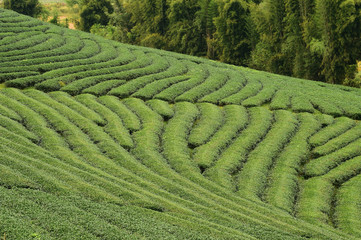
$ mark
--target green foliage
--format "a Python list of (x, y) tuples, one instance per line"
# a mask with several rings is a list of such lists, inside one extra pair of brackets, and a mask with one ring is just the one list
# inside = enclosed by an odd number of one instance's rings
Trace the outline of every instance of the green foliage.
[(171, 1), (169, 13), (169, 23), (170, 25), (169, 30), (167, 33), (169, 41), (168, 45), (168, 49), (178, 52), (194, 55), (204, 55), (206, 51), (206, 39), (202, 37), (202, 32), (195, 24), (196, 19), (196, 15), (200, 10), (199, 1), (193, 0), (188, 1), (184, 0), (178, 0), (176, 1)]
[(220, 57), (221, 61), (238, 65), (245, 65), (249, 56), (251, 49), (251, 44), (249, 39), (248, 28), (248, 23), (249, 11), (248, 7), (245, 2), (242, 2), (238, 0), (229, 0), (231, 1), (226, 1), (220, 4), (219, 11), (220, 15), (215, 18), (216, 36), (217, 41), (219, 45)]
[[(81, 20), (80, 29), (117, 41), (205, 57), (233, 64), (247, 66), (257, 69), (285, 75), (357, 87), (359, 82), (355, 76), (355, 65), (361, 49), (358, 45), (360, 20), (359, 12), (360, 6), (358, 2), (342, 0), (331, 2), (323, 0), (312, 1), (308, 0), (297, 1), (293, 0), (257, 1), (229, 0), (225, 1), (211, 0), (190, 1), (180, 0), (157, 0), (111, 1), (107, 0), (97, 1), (71, 0), (66, 3), (71, 7), (79, 4), (81, 10), (80, 14)], [(57, 22), (55, 17), (52, 22)]]
[[(198, 167), (191, 160), (189, 156), (189, 152), (187, 138), (188, 133), (192, 126), (194, 121), (198, 114), (198, 110), (195, 105), (186, 102), (176, 103), (175, 107), (176, 113), (173, 118), (169, 121), (164, 133), (163, 137), (164, 145), (164, 155), (172, 165), (175, 170), (181, 174), (190, 175), (194, 173), (198, 173), (199, 171)], [(174, 134), (175, 131), (178, 134)]]
[(43, 8), (40, 3), (39, 0), (4, 0), (4, 8), (6, 9), (10, 9), (19, 13), (33, 17), (38, 17), (41, 13), (43, 10)]
[(343, 85), (349, 86), (352, 87), (361, 88), (361, 73), (357, 73), (353, 79), (351, 78), (346, 78), (343, 83)]
[(207, 51), (206, 56), (209, 58), (213, 59), (217, 57), (216, 54), (216, 46), (217, 41), (214, 37), (216, 30), (214, 19), (219, 15), (218, 2), (214, 0), (200, 0), (199, 3), (200, 8), (196, 14), (195, 24), (199, 31), (202, 32), (202, 38), (206, 40), (207, 46)]
[(89, 1), (80, 1), (80, 26), (79, 26), (81, 30), (89, 32), (92, 26), (95, 24), (107, 25), (110, 19), (109, 20), (108, 14), (110, 14), (113, 12), (113, 8), (109, 0), (91, 0)]
[(332, 2), (322, 1), (317, 1), (316, 4), (317, 13), (321, 22), (326, 27), (322, 29), (322, 39), (326, 47), (322, 62), (323, 68), (323, 74), (325, 74), (327, 81), (331, 83), (341, 83), (346, 76), (346, 70), (349, 64), (356, 64), (356, 58), (359, 52), (359, 47), (357, 44), (353, 44), (355, 38), (359, 37), (354, 29), (359, 28), (361, 21), (360, 10), (360, 3), (352, 1), (336, 1)]
[(49, 22), (51, 23), (59, 26), (68, 28), (69, 27), (68, 20), (68, 19), (65, 20), (65, 24), (60, 23), (59, 16), (59, 14), (56, 10), (53, 14), (52, 20), (51, 18)]

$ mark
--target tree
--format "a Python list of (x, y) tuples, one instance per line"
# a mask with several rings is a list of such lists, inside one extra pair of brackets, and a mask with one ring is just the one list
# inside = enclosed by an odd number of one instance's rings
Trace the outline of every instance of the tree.
[(284, 29), (285, 35), (285, 39), (282, 45), (282, 52), (284, 53), (285, 57), (289, 63), (289, 68), (287, 71), (292, 73), (293, 76), (302, 77), (304, 74), (304, 60), (305, 46), (302, 35), (301, 23), (302, 23), (300, 4), (299, 0), (285, 0), (285, 16), (284, 21), (285, 25)]
[(107, 25), (110, 19), (109, 14), (113, 13), (113, 7), (110, 1), (106, 0), (82, 0), (74, 1), (74, 0), (70, 3), (75, 4), (73, 3), (78, 3), (80, 7), (80, 25), (79, 27), (81, 30), (89, 32), (92, 26), (96, 24)]
[(219, 9), (219, 16), (215, 18), (216, 33), (215, 33), (219, 48), (220, 58), (221, 61), (238, 65), (246, 65), (250, 54), (251, 48), (251, 44), (249, 36), (248, 24), (250, 13), (248, 7), (246, 3), (239, 0), (229, 0), (224, 2), (220, 2)]
[(184, 53), (192, 55), (198, 55), (198, 56), (206, 54), (206, 41), (202, 33), (199, 29), (196, 24), (196, 14), (200, 9), (199, 5), (198, 0), (175, 0), (171, 1), (170, 8), (168, 13), (169, 25), (169, 29), (167, 32), (167, 37), (169, 41), (168, 48), (173, 51)]
[(303, 66), (298, 66), (299, 68), (303, 67), (303, 70), (299, 69), (302, 75), (294, 74), (295, 76), (304, 78), (309, 79), (321, 81), (325, 81), (324, 77), (321, 73), (321, 66), (323, 51), (323, 44), (314, 39), (319, 39), (321, 35), (319, 28), (319, 22), (315, 13), (315, 0), (299, 0), (299, 6), (301, 14), (300, 23), (303, 41), (305, 47), (303, 51)]
[(285, 75), (289, 75), (316, 80), (323, 80), (324, 78), (320, 73), (322, 57), (323, 52), (320, 52), (319, 44), (313, 40), (319, 36), (321, 31), (317, 28), (318, 24), (314, 15), (315, 9), (314, 0), (265, 0), (264, 2), (251, 8), (252, 21), (259, 36), (259, 40), (252, 52), (250, 66), (255, 68)]
[(205, 41), (207, 45), (206, 57), (213, 59), (217, 56), (215, 56), (216, 41), (214, 38), (214, 33), (216, 32), (216, 28), (214, 23), (214, 19), (218, 16), (218, 5), (216, 1), (214, 0), (199, 0), (198, 5), (199, 3), (199, 9), (195, 14), (195, 25), (198, 29), (198, 30), (202, 35), (202, 37)]
[(269, 0), (263, 0), (260, 4), (256, 5), (251, 5), (251, 19), (254, 31), (258, 34), (253, 33), (253, 35), (258, 35), (259, 38), (251, 53), (250, 64), (251, 67), (257, 69), (272, 72), (276, 71), (272, 67), (274, 60), (274, 56), (280, 52), (279, 39), (275, 33), (275, 26), (278, 21), (274, 21), (275, 17), (272, 7), (273, 2)]
[(155, 47), (159, 48), (166, 49), (166, 45), (165, 35), (167, 31), (168, 27), (168, 17), (167, 19), (168, 4), (166, 0), (132, 0), (124, 6), (125, 11), (128, 15), (129, 22), (125, 24), (131, 27), (128, 34), (131, 43), (151, 47)]
[(10, 9), (19, 13), (33, 17), (38, 17), (41, 13), (43, 8), (42, 7), (38, 0), (5, 0), (4, 3), (4, 8), (6, 9)]
[(285, 21), (286, 15), (286, 11), (285, 6), (286, 8), (285, 0), (268, 0), (269, 22), (269, 28), (268, 32), (269, 36), (266, 40), (268, 40), (271, 47), (272, 52), (271, 57), (269, 61), (269, 67), (270, 71), (276, 73), (286, 75), (292, 75), (292, 67), (290, 67), (290, 61), (287, 55), (284, 50), (284, 43), (286, 40), (286, 26)]
[(128, 8), (132, 13), (132, 21), (145, 33), (150, 34), (159, 33), (160, 35), (164, 35), (167, 29), (168, 22), (166, 14), (168, 7), (166, 0), (135, 0), (130, 3), (130, 8)]
[(321, 35), (319, 42), (323, 44), (322, 73), (326, 77), (327, 82), (341, 84), (346, 77), (353, 78), (355, 66), (357, 58), (360, 56), (360, 40), (361, 34), (359, 30), (361, 26), (361, 5), (360, 1), (346, 0), (337, 0), (333, 1), (323, 0), (316, 0), (316, 13), (319, 20), (319, 24)]
[(131, 21), (132, 11), (122, 4), (122, 0), (113, 0), (113, 4), (114, 12), (110, 16), (110, 20), (107, 26), (102, 26), (104, 25), (97, 24), (92, 27), (91, 32), (94, 33), (99, 34), (107, 38), (118, 41), (126, 43), (134, 43), (132, 36), (131, 31), (134, 25)]

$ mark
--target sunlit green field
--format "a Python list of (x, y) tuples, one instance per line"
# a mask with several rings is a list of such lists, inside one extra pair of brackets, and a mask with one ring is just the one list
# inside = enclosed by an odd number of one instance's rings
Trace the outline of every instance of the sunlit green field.
[(113, 42), (90, 34), (58, 27), (0, 8), (0, 235), (10, 239), (290, 239), (357, 239), (361, 237), (361, 124), (361, 90), (281, 76), (174, 53)]

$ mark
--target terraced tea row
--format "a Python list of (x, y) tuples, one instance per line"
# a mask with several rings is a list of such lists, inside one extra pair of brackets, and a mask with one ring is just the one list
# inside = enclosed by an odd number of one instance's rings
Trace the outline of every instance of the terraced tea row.
[(33, 87), (48, 92), (60, 90), (75, 95), (81, 93), (91, 93), (99, 96), (108, 94), (120, 97), (135, 97), (146, 100), (155, 98), (172, 102), (186, 101), (191, 102), (207, 102), (219, 105), (239, 104), (248, 107), (268, 105), (271, 110), (284, 109), (290, 109), (296, 112), (319, 112), (336, 116), (347, 116), (354, 119), (361, 119), (361, 92), (357, 89), (330, 85), (275, 75), (227, 65), (207, 60), (153, 49), (131, 46), (107, 40), (85, 33), (61, 28), (6, 10), (0, 10), (0, 83), (4, 82), (9, 87), (24, 88)]
[[(89, 94), (82, 94), (74, 97), (62, 92), (45, 93), (35, 90), (19, 90), (8, 88), (0, 91), (1, 112), (0, 119), (1, 159), (0, 167), (7, 177), (0, 177), (2, 203), (1, 218), (11, 216), (12, 222), (2, 226), (0, 230), (17, 234), (16, 226), (30, 217), (39, 220), (25, 225), (31, 231), (40, 232), (51, 239), (64, 236), (59, 227), (69, 228), (73, 224), (77, 225), (69, 234), (77, 232), (93, 238), (105, 238), (89, 225), (85, 228), (80, 224), (95, 215), (91, 223), (100, 225), (119, 233), (131, 232), (135, 238), (151, 234), (152, 230), (138, 222), (142, 213), (154, 219), (160, 229), (173, 224), (174, 237), (186, 239), (192, 238), (239, 239), (300, 239), (308, 237), (316, 237), (322, 239), (350, 239), (349, 233), (359, 236), (357, 231), (359, 207), (357, 194), (353, 197), (354, 205), (346, 204), (345, 200), (357, 186), (357, 173), (349, 168), (357, 165), (357, 159), (342, 159), (344, 163), (320, 176), (308, 174), (307, 165), (318, 163), (319, 159), (336, 154), (353, 144), (351, 143), (309, 162), (308, 156), (327, 144), (315, 146), (318, 139), (332, 138), (328, 143), (342, 139), (343, 135), (334, 128), (347, 126), (350, 131), (355, 131), (358, 125), (355, 121), (344, 118), (333, 119), (329, 116), (304, 113), (296, 114), (283, 110), (271, 111), (264, 107), (245, 108), (237, 105), (218, 106), (208, 103), (193, 104), (188, 102), (179, 102), (173, 105), (160, 100), (145, 101), (135, 98), (119, 99), (113, 96), (96, 97)], [(332, 185), (336, 192), (324, 192), (319, 199), (328, 206), (331, 214), (325, 219), (315, 215), (309, 216), (310, 204), (321, 216), (324, 212), (309, 192), (314, 189), (312, 183), (321, 178)], [(56, 223), (48, 225), (41, 220), (62, 203), (67, 211), (56, 210), (59, 220), (64, 219), (64, 223), (57, 227)], [(133, 214), (129, 220), (120, 218), (123, 211)], [(33, 211), (39, 203), (48, 206), (40, 212)], [(79, 213), (77, 220), (70, 216), (69, 208)], [(343, 216), (354, 210), (354, 217), (351, 221)], [(333, 181), (329, 176), (339, 176), (342, 172), (342, 181)], [(93, 206), (108, 202), (99, 210)], [(299, 219), (315, 222), (324, 221), (313, 225)], [(77, 195), (75, 203), (67, 198)], [(58, 204), (54, 196), (63, 196)], [(111, 211), (121, 212), (111, 217)], [(110, 232), (106, 231), (107, 239), (111, 239)], [(159, 234), (167, 234), (166, 230), (161, 230)], [(328, 201), (330, 197), (338, 201)], [(30, 188), (25, 191), (17, 188)], [(352, 122), (354, 126), (348, 126)]]
[[(178, 222), (178, 226), (167, 222), (169, 218), (162, 216), (162, 213), (148, 209), (135, 206), (120, 206), (109, 203), (98, 203), (75, 196), (60, 197), (37, 190), (18, 188), (10, 190), (0, 186), (0, 217), (1, 223), (0, 228), (0, 232), (5, 233), (6, 239), (22, 239), (26, 238), (55, 239), (126, 239), (197, 239), (217, 239), (217, 235), (212, 236), (213, 230), (204, 226), (195, 230), (190, 230), (195, 226), (189, 221), (184, 221), (180, 219), (173, 219)], [(7, 171), (1, 166), (2, 173)]]

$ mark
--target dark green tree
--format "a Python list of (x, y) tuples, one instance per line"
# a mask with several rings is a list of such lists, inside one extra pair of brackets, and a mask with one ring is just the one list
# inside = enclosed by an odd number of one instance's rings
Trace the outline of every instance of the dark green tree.
[(314, 14), (315, 10), (314, 0), (276, 0), (274, 1), (266, 0), (260, 4), (252, 7), (252, 21), (259, 36), (259, 41), (251, 53), (252, 58), (250, 63), (252, 67), (259, 69), (281, 74), (317, 80), (323, 79), (320, 73), (320, 67), (322, 59), (322, 53), (320, 54), (320, 47), (313, 39), (320, 35)]
[(270, 59), (269, 64), (270, 71), (276, 73), (286, 75), (291, 75), (292, 71), (290, 65), (289, 59), (283, 48), (284, 47), (283, 43), (285, 42), (286, 38), (286, 23), (285, 25), (286, 9), (285, 0), (271, 0), (268, 2), (269, 6), (269, 24), (270, 22), (269, 29), (269, 33), (270, 35), (268, 39), (270, 41), (272, 54)]
[(41, 13), (43, 9), (40, 3), (39, 4), (39, 0), (4, 0), (4, 8), (6, 9), (10, 9), (19, 13), (33, 17), (38, 17)]
[(284, 41), (282, 44), (282, 52), (284, 53), (285, 57), (289, 63), (289, 67), (287, 71), (292, 73), (292, 75), (300, 77), (304, 76), (304, 57), (303, 55), (305, 51), (305, 47), (302, 36), (301, 22), (302, 22), (301, 18), (301, 14), (299, 0), (285, 0), (285, 13), (284, 24), (285, 24), (284, 28), (285, 36)]
[(132, 20), (143, 32), (152, 34), (154, 33), (158, 33), (162, 35), (164, 34), (167, 28), (167, 18), (166, 13), (168, 8), (166, 0), (135, 0), (130, 3), (131, 10), (130, 8), (128, 8), (132, 13)]
[(166, 45), (165, 35), (167, 31), (168, 27), (168, 23), (167, 12), (169, 7), (166, 0), (134, 0), (125, 5), (125, 10), (129, 15), (129, 22), (131, 26), (130, 31), (128, 35), (131, 43), (151, 47), (158, 47), (165, 49)]
[(110, 1), (106, 0), (80, 0), (77, 2), (79, 5), (81, 10), (80, 11), (80, 25), (79, 27), (81, 30), (89, 32), (92, 26), (96, 24), (107, 25), (110, 19), (109, 14), (113, 13), (113, 7)]
[(323, 45), (322, 72), (327, 82), (340, 84), (344, 81), (346, 77), (353, 78), (353, 76), (356, 71), (356, 61), (360, 54), (360, 40), (361, 34), (360, 30), (361, 24), (361, 5), (360, 1), (342, 0), (329, 1), (325, 0), (318, 0), (316, 3), (316, 13), (319, 20), (319, 30), (321, 33), (321, 37), (318, 42)]
[[(91, 33), (113, 40), (126, 43), (134, 43), (131, 38), (131, 30), (134, 26), (130, 20), (131, 18), (131, 12), (126, 10), (123, 5), (122, 0), (113, 0), (111, 1), (113, 8), (113, 14), (108, 14), (109, 20), (108, 24), (104, 25), (97, 23), (92, 26), (90, 30)], [(67, 0), (71, 5), (76, 4), (76, 0)]]
[(196, 13), (201, 10), (199, 5), (198, 0), (175, 0), (171, 1), (170, 8), (168, 14), (169, 24), (169, 29), (167, 33), (167, 39), (169, 40), (169, 44), (168, 48), (173, 51), (194, 55), (206, 55), (206, 41), (196, 24)]
[[(318, 27), (318, 21), (315, 15), (315, 0), (299, 0), (300, 14), (300, 23), (303, 41), (305, 47), (303, 50), (303, 66), (294, 66), (297, 68), (304, 68), (302, 69), (298, 69), (294, 75), (295, 76), (313, 80), (324, 81), (324, 77), (321, 73), (321, 66), (323, 50), (323, 45), (314, 40), (320, 38), (321, 34)], [(299, 73), (302, 72), (302, 75), (296, 73)]]
[(109, 25), (105, 26), (98, 25), (104, 29), (106, 29), (107, 37), (113, 40), (116, 40), (122, 42), (129, 43), (133, 43), (133, 39), (131, 37), (131, 31), (134, 26), (134, 25), (131, 21), (132, 12), (124, 6), (121, 0), (113, 0), (114, 4), (114, 11), (110, 18)]
[(265, 0), (258, 5), (252, 7), (251, 17), (253, 25), (259, 35), (259, 39), (251, 54), (250, 66), (257, 69), (272, 72), (281, 73), (285, 72), (283, 68), (284, 64), (283, 63), (284, 54), (282, 52), (282, 45), (284, 37), (284, 24), (283, 20), (285, 15), (283, 0), (278, 0), (274, 1), (270, 0)]
[(215, 18), (216, 34), (217, 43), (221, 61), (238, 65), (246, 65), (250, 54), (251, 48), (251, 44), (249, 36), (248, 23), (250, 13), (248, 6), (245, 2), (238, 0), (228, 0), (220, 3), (219, 10), (219, 17)]
[(214, 39), (214, 35), (216, 31), (216, 26), (215, 28), (214, 20), (218, 15), (218, 5), (216, 1), (214, 0), (199, 0), (198, 5), (199, 3), (199, 9), (196, 13), (195, 20), (195, 25), (198, 29), (198, 30), (202, 35), (202, 39), (204, 39), (206, 43), (207, 47), (206, 54), (207, 57), (212, 59), (216, 58), (215, 53), (216, 44), (216, 40)]

